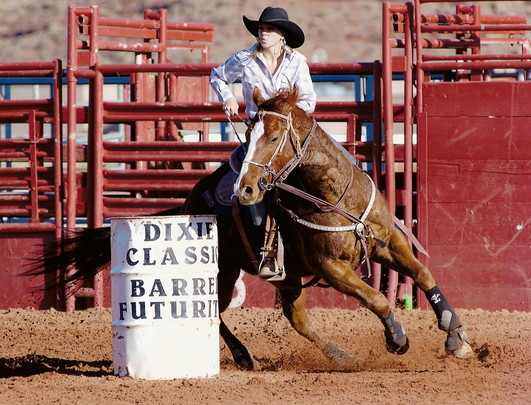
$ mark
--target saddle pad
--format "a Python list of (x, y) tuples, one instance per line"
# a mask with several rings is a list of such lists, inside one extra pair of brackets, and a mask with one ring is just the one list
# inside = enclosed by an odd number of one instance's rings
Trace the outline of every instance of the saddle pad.
[(225, 206), (231, 206), (232, 202), (236, 200), (236, 196), (234, 193), (234, 185), (239, 174), (233, 170), (229, 170), (221, 179), (216, 187), (215, 192), (215, 197), (218, 203)]
[(236, 148), (235, 148), (231, 154), (229, 162), (230, 166), (232, 170), (238, 173), (241, 171), (242, 163), (245, 158), (247, 150), (247, 144), (241, 144)]

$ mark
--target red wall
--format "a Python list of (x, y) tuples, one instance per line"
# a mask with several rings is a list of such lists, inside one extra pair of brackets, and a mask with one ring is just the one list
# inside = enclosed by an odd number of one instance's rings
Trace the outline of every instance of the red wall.
[(531, 237), (529, 226), (531, 215), (531, 82), (464, 82), (460, 83), (431, 83), (424, 86), (424, 111), (420, 116), (418, 126), (419, 138), (418, 142), (419, 182), (418, 209), (420, 242), (429, 250), (430, 258), (424, 259), (454, 306), (462, 308), (504, 309), (527, 311), (531, 310), (530, 299), (531, 259), (530, 255)]
[(21, 273), (29, 269), (25, 266), (32, 264), (28, 260), (36, 254), (41, 253), (43, 241), (51, 240), (54, 236), (54, 232), (41, 233), (31, 232), (19, 233), (0, 234), (0, 256), (1, 260), (0, 269), (0, 309), (32, 307), (36, 309), (47, 309), (51, 307), (58, 309), (63, 309), (62, 291), (50, 290), (44, 292), (41, 288), (47, 280), (44, 276), (29, 277), (21, 276)]

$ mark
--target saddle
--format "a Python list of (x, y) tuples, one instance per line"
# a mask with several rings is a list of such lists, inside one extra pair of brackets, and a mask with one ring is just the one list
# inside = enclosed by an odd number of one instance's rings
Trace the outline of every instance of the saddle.
[(214, 195), (217, 202), (224, 206), (231, 206), (236, 200), (236, 196), (234, 193), (234, 186), (240, 172), (243, 160), (245, 156), (246, 152), (243, 145), (239, 145), (232, 153), (229, 160), (229, 166), (230, 168), (217, 184)]
[[(237, 202), (237, 198), (234, 192), (234, 186), (241, 170), (242, 164), (246, 154), (246, 146), (242, 143), (231, 154), (229, 161), (230, 168), (218, 183), (215, 189), (214, 196), (217, 203), (224, 207), (231, 207)], [(244, 214), (251, 216), (254, 226), (261, 226), (265, 223), (267, 211), (265, 201), (251, 206), (240, 207)]]

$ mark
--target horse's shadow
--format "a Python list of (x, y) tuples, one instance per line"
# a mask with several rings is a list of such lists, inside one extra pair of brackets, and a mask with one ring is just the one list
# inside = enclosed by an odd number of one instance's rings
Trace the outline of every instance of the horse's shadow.
[(89, 361), (71, 360), (56, 358), (51, 358), (43, 355), (33, 354), (29, 354), (24, 356), (4, 358), (0, 358), (0, 378), (21, 377), (27, 377), (48, 372), (54, 372), (62, 374), (81, 376), (99, 377), (113, 374), (112, 367), (112, 361), (108, 360), (96, 361)]

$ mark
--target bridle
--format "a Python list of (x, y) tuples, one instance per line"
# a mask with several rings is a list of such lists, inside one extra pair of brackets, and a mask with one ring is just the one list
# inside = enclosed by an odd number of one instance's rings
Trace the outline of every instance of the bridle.
[[(299, 164), (307, 150), (309, 144), (314, 135), (317, 124), (315, 119), (313, 119), (313, 125), (308, 135), (301, 145), (300, 141), (300, 137), (293, 128), (291, 111), (287, 116), (276, 112), (260, 110), (258, 114), (259, 121), (263, 121), (264, 116), (270, 115), (286, 120), (286, 127), (282, 135), (279, 143), (267, 163), (263, 164), (249, 160), (243, 161), (262, 168), (264, 172), (258, 181), (258, 185), (261, 190), (270, 190), (275, 186), (313, 203), (323, 212), (334, 212), (343, 216), (355, 224), (355, 225), (347, 227), (333, 227), (335, 231), (353, 230), (360, 235), (366, 235), (370, 232), (364, 222), (370, 211), (374, 202), (375, 192), (375, 186), (371, 179), (372, 190), (370, 200), (367, 208), (360, 219), (346, 212), (338, 207), (341, 202), (345, 197), (352, 184), (353, 174), (352, 169), (349, 182), (339, 200), (334, 204), (328, 202), (290, 185), (283, 183), (288, 176)], [(288, 133), (291, 134), (290, 138), (294, 147), (295, 153), (288, 163), (276, 173), (271, 167), (271, 163), (285, 145), (288, 137)], [(290, 216), (299, 223), (309, 226), (308, 222), (301, 219), (297, 221), (297, 217), (291, 210), (287, 210), (279, 201), (279, 205), (289, 212)], [(330, 227), (317, 226), (322, 230), (331, 231)], [(271, 177), (271, 181), (267, 181), (267, 177)]]
[[(303, 157), (314, 134), (317, 127), (317, 122), (313, 118), (313, 125), (305, 140), (301, 143), (299, 134), (294, 130), (291, 111), (288, 115), (286, 115), (271, 111), (260, 110), (258, 114), (258, 119), (263, 122), (264, 117), (268, 115), (274, 116), (282, 119), (286, 121), (286, 127), (276, 148), (267, 163), (263, 164), (246, 159), (243, 163), (251, 164), (262, 168), (264, 171), (258, 182), (259, 189), (269, 191), (274, 187), (282, 183), (288, 176), (299, 164)], [(288, 138), (288, 134), (295, 151), (294, 155), (287, 164), (276, 173), (271, 167), (271, 164), (284, 147)], [(272, 179), (269, 182), (267, 178)]]

